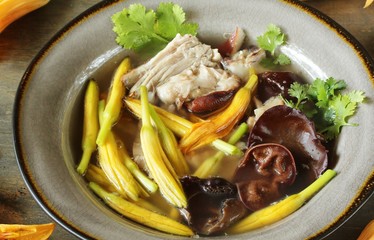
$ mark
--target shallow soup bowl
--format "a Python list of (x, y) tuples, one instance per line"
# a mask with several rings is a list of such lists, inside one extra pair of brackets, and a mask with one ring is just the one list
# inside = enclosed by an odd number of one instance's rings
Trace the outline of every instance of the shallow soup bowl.
[[(133, 57), (133, 53), (125, 50), (116, 44), (110, 16), (137, 1), (103, 1), (86, 11), (69, 23), (50, 40), (34, 59), (23, 76), (16, 97), (14, 108), (14, 137), (15, 149), (20, 170), (26, 183), (34, 198), (50, 217), (74, 235), (82, 239), (182, 239), (182, 237), (170, 235), (148, 228), (122, 217), (109, 208), (88, 188), (87, 183), (75, 170), (81, 155), (80, 147), (82, 134), (83, 102), (84, 91), (88, 80), (93, 77), (103, 90), (109, 86), (113, 72), (124, 57), (128, 56)], [(373, 194), (374, 184), (374, 154), (371, 148), (374, 141), (374, 109), (372, 99), (374, 99), (374, 63), (362, 46), (345, 30), (325, 15), (297, 1), (247, 0), (217, 1), (212, 0), (200, 1), (173, 1), (184, 9), (189, 20), (199, 24), (198, 37), (204, 42), (214, 45), (221, 41), (224, 33), (232, 32), (238, 25), (246, 31), (249, 43), (255, 43), (255, 37), (261, 35), (269, 23), (273, 23), (281, 27), (288, 36), (287, 43), (280, 49), (290, 57), (296, 71), (307, 79), (334, 77), (346, 81), (349, 90), (364, 90), (368, 101), (360, 105), (356, 115), (349, 122), (358, 123), (357, 127), (344, 127), (336, 143), (334, 150), (334, 166), (337, 176), (310, 200), (296, 212), (278, 222), (250, 232), (229, 236), (218, 236), (213, 239), (321, 239), (327, 236), (347, 220)], [(148, 8), (156, 9), (160, 1), (145, 0), (140, 2)]]

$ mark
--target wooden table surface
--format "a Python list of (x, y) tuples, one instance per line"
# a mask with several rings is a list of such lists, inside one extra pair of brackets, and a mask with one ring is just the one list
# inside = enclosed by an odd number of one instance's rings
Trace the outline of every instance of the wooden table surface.
[[(80, 13), (100, 1), (94, 0), (53, 0), (44, 7), (25, 16), (12, 24), (0, 34), (0, 163), (0, 223), (37, 224), (52, 222), (34, 200), (25, 185), (18, 168), (13, 148), (12, 127), (12, 109), (17, 87), (23, 74), (31, 60), (48, 40), (62, 27), (69, 21)], [(372, 57), (374, 57), (374, 5), (363, 10), (364, 0), (309, 0), (304, 2), (321, 11), (333, 19), (345, 28), (360, 41)], [(356, 239), (366, 224), (374, 218), (374, 197), (372, 197), (353, 217), (326, 239)], [(57, 225), (51, 239), (74, 239), (76, 238)]]

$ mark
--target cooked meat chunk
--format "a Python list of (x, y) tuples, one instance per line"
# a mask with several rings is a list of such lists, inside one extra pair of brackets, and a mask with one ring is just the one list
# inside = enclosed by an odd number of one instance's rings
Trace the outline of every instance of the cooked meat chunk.
[(240, 82), (238, 78), (221, 69), (208, 67), (203, 65), (199, 65), (194, 70), (188, 69), (179, 74), (169, 78), (169, 81), (162, 85), (157, 88), (157, 95), (163, 103), (168, 104), (172, 104), (173, 102), (179, 107), (186, 101), (194, 99), (200, 96), (203, 96), (212, 92), (217, 91), (224, 91), (233, 90), (239, 87)]
[(256, 47), (252, 47), (252, 48), (239, 51), (236, 53), (231, 57), (225, 58), (222, 63), (225, 68), (226, 69), (239, 77), (244, 81), (248, 78), (249, 70), (249, 68), (260, 62), (266, 56), (264, 50)]
[(222, 58), (216, 49), (212, 49), (209, 45), (203, 44), (195, 37), (191, 35), (177, 35), (164, 49), (146, 63), (124, 75), (122, 79), (126, 87), (130, 88), (129, 96), (139, 98), (139, 87), (144, 84), (148, 89), (151, 96), (150, 100), (155, 103), (158, 100), (167, 105), (175, 103), (180, 108), (184, 102), (215, 91), (224, 91), (233, 90), (239, 87), (240, 83), (240, 79), (231, 73), (222, 69), (221, 62)]

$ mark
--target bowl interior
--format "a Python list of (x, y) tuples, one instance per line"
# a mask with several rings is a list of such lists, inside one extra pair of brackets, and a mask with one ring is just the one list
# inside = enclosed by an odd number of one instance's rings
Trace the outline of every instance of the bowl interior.
[[(54, 37), (36, 58), (27, 71), (20, 86), (15, 105), (15, 137), (17, 157), (26, 182), (34, 196), (46, 212), (75, 235), (84, 238), (104, 238), (117, 239), (121, 238), (173, 239), (177, 237), (155, 231), (121, 217), (108, 208), (88, 189), (87, 183), (74, 171), (82, 153), (80, 149), (83, 113), (83, 94), (88, 79), (93, 78), (99, 83), (101, 89), (107, 89), (115, 68), (125, 56), (136, 57), (116, 45), (109, 16), (135, 1), (125, 1), (98, 5), (76, 19)], [(273, 239), (295, 239), (321, 237), (334, 229), (352, 213), (351, 209), (358, 200), (359, 206), (373, 189), (367, 186), (372, 182), (373, 168), (373, 155), (369, 148), (373, 138), (374, 125), (370, 123), (374, 115), (374, 109), (370, 100), (373, 99), (373, 64), (361, 47), (351, 36), (330, 20), (321, 20), (318, 13), (292, 1), (249, 1), (237, 0), (217, 3), (213, 0), (199, 2), (179, 0), (175, 2), (182, 6), (191, 21), (200, 23), (199, 36), (203, 42), (215, 44), (221, 39), (223, 33), (230, 32), (239, 25), (247, 32), (249, 43), (255, 43), (254, 39), (263, 33), (269, 23), (275, 23), (285, 31), (288, 37), (288, 44), (281, 49), (292, 59), (295, 71), (308, 79), (333, 77), (347, 81), (349, 90), (355, 89), (364, 90), (369, 101), (362, 105), (357, 113), (350, 121), (358, 123), (358, 127), (348, 127), (344, 128), (337, 142), (335, 153), (337, 160), (334, 168), (339, 174), (308, 203), (295, 213), (277, 223), (255, 231), (235, 236), (236, 239)], [(153, 9), (157, 7), (158, 3), (150, 0), (146, 0), (141, 3)], [(310, 30), (314, 34), (305, 34), (306, 29)], [(366, 195), (361, 196), (365, 189), (369, 189)]]

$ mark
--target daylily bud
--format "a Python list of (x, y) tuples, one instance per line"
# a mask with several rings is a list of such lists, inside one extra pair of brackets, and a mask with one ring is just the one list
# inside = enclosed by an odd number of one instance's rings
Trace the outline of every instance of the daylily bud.
[(0, 2), (0, 33), (10, 24), (28, 13), (41, 7), (45, 5), (50, 1), (48, 0), (3, 0), (1, 1)]

